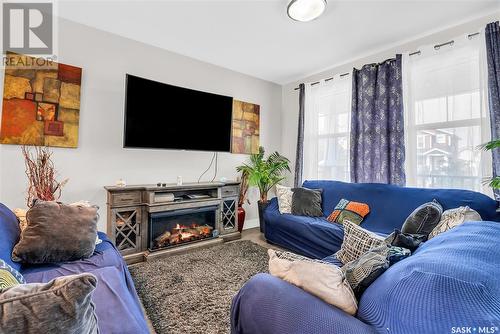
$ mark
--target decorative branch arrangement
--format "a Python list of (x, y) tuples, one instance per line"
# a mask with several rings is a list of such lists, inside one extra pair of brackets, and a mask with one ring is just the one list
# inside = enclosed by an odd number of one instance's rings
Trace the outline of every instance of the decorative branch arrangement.
[(24, 145), (22, 147), (22, 151), (25, 161), (26, 173), (28, 180), (28, 186), (26, 200), (27, 206), (31, 207), (35, 199), (38, 199), (46, 201), (54, 201), (60, 198), (61, 194), (62, 188), (68, 181), (68, 179), (61, 181), (56, 180), (57, 171), (52, 160), (52, 153), (48, 147), (36, 146), (32, 147)]

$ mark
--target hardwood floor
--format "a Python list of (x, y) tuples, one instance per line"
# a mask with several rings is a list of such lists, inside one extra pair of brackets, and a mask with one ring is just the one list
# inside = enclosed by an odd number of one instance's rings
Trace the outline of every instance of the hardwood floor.
[(284, 249), (276, 245), (271, 244), (267, 242), (265, 238), (263, 233), (261, 233), (258, 227), (254, 228), (248, 229), (242, 231), (242, 236), (240, 240), (249, 240), (264, 247), (269, 248), (280, 250), (284, 250)]

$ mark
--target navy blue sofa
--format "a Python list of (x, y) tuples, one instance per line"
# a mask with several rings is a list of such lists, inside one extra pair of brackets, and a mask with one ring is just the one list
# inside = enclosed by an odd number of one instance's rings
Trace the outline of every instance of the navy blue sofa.
[(89, 258), (75, 261), (61, 263), (41, 265), (22, 265), (11, 260), (12, 249), (19, 240), (20, 232), (19, 225), (15, 216), (7, 207), (0, 203), (0, 258), (23, 275), (27, 283), (46, 282), (60, 276), (88, 272), (94, 274), (98, 280), (96, 289), (93, 293), (92, 299), (95, 304), (98, 321), (99, 333), (103, 334), (108, 333), (138, 334), (149, 333), (149, 329), (140, 304), (131, 276), (123, 259), (119, 252), (104, 233), (99, 232), (99, 236), (102, 241), (96, 248), (93, 255)]
[[(351, 316), (296, 287), (269, 274), (259, 274), (250, 279), (234, 298), (231, 310), (231, 328), (233, 334), (267, 333), (271, 334), (318, 333), (352, 334), (359, 333), (457, 333), (464, 329), (475, 332), (494, 333), (500, 329), (500, 216), (496, 211), (496, 202), (487, 196), (472, 191), (405, 188), (379, 184), (353, 184), (331, 181), (305, 181), (304, 186), (308, 188), (323, 189), (323, 210), (326, 218), (341, 198), (368, 203), (372, 211), (361, 226), (381, 235), (387, 235), (395, 228), (400, 228), (408, 215), (422, 203), (436, 199), (447, 209), (467, 205), (480, 213), (484, 222), (467, 222), (456, 228), (441, 234), (420, 246), (410, 257), (393, 265), (370, 286), (361, 297), (356, 317)], [(265, 212), (266, 225), (265, 236), (271, 242), (295, 252), (314, 258), (324, 258), (336, 252), (340, 247), (343, 237), (342, 227), (328, 222), (325, 218), (299, 217), (287, 214), (280, 215), (275, 198)]]

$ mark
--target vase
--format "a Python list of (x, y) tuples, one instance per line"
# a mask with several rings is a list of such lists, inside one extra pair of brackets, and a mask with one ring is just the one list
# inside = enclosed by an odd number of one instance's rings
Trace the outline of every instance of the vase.
[(238, 218), (238, 231), (241, 233), (243, 229), (246, 213), (243, 207), (242, 206), (238, 206), (238, 212), (237, 210)]
[(265, 233), (265, 227), (264, 212), (268, 205), (269, 205), (269, 201), (260, 201), (259, 199), (258, 204), (259, 221), (260, 231), (261, 233)]

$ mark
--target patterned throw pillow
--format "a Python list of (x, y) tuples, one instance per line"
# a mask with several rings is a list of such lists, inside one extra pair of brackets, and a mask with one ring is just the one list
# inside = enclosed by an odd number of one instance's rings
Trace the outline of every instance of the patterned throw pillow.
[(293, 193), (291, 188), (277, 184), (276, 187), (276, 192), (278, 203), (280, 213), (283, 214), (287, 213), (290, 214), (292, 209), (292, 199)]
[(348, 220), (355, 224), (359, 225), (370, 211), (368, 204), (358, 202), (350, 201), (345, 199), (341, 199), (334, 209), (332, 213), (328, 216), (327, 220), (331, 222), (336, 222), (342, 224), (344, 220)]
[(430, 239), (441, 233), (445, 232), (462, 224), (466, 221), (482, 221), (480, 214), (476, 211), (466, 206), (461, 207), (447, 210), (443, 212), (440, 222), (436, 225), (429, 235), (428, 238)]
[(394, 264), (410, 256), (411, 252), (407, 249), (400, 247), (396, 247), (385, 244), (378, 247), (372, 248), (357, 259), (346, 264), (341, 269), (345, 274), (348, 281), (357, 297), (359, 298), (364, 291), (387, 269)]
[(0, 290), (19, 284), (24, 284), (25, 282), (24, 278), (20, 273), (5, 262), (4, 260), (0, 259)]
[(370, 250), (357, 259), (346, 264), (341, 268), (345, 275), (352, 289), (358, 298), (359, 298), (369, 285), (379, 277), (385, 270), (389, 268), (390, 264), (389, 260), (387, 258), (389, 251), (389, 247), (383, 245)]
[(353, 316), (357, 311), (357, 301), (353, 292), (344, 274), (340, 268), (327, 262), (319, 260), (313, 260), (293, 253), (273, 250), (268, 250), (269, 258), (269, 272), (273, 275), (303, 289), (330, 304), (333, 305), (347, 313)]
[(344, 224), (344, 236), (341, 248), (336, 254), (337, 259), (341, 261), (344, 264), (355, 260), (368, 251), (373, 248), (385, 245), (384, 238), (381, 237), (345, 219)]

